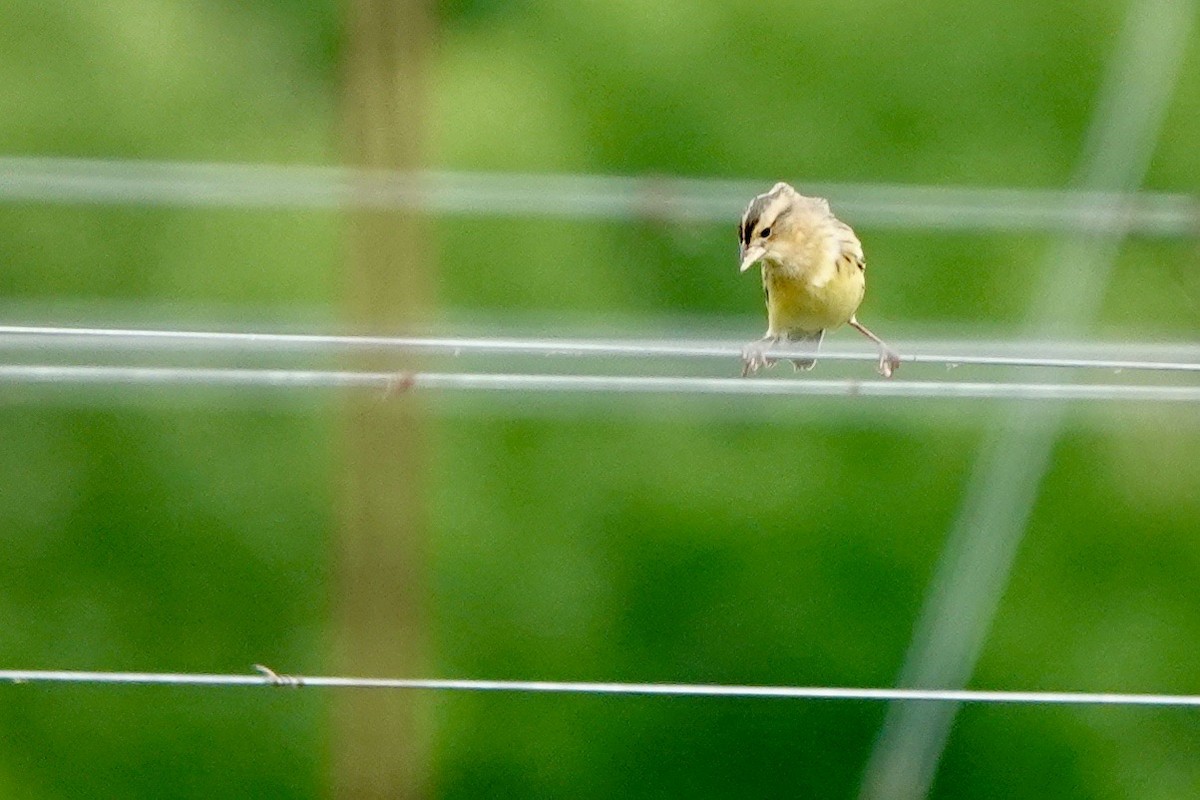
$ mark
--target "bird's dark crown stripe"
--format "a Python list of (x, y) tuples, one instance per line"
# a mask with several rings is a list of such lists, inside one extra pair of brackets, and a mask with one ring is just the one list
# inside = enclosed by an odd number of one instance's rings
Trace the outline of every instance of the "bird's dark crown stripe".
[(752, 236), (769, 204), (773, 201), (776, 195), (771, 193), (755, 196), (749, 205), (743, 218), (743, 226), (741, 231), (742, 243), (748, 245)]
[[(744, 214), (738, 231), (740, 240), (743, 246), (748, 246), (756, 230), (760, 227), (761, 222), (773, 227), (780, 219), (788, 214), (792, 209), (785, 195), (790, 187), (785, 184), (780, 184), (771, 191), (757, 196), (753, 198)], [(778, 209), (770, 219), (764, 217), (773, 207)]]
[(747, 216), (744, 220), (740, 232), (741, 242), (748, 247), (757, 218), (752, 219)]

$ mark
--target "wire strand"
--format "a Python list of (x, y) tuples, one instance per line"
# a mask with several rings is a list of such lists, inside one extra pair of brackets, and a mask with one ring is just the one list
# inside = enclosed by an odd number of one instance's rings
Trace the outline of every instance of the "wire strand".
[[(93, 347), (132, 348), (190, 347), (241, 353), (298, 352), (346, 352), (374, 350), (459, 356), (466, 354), (705, 359), (740, 359), (742, 346), (726, 342), (668, 342), (511, 338), (361, 336), (283, 333), (168, 330), (0, 325), (0, 348), (36, 349)], [(1035, 343), (1015, 346), (1016, 354), (983, 353), (978, 344), (965, 343), (958, 345), (962, 352), (904, 352), (899, 356), (902, 363), (956, 367), (961, 365), (1178, 372), (1200, 372), (1200, 360), (1143, 359), (1022, 354), (1018, 349), (1045, 350), (1048, 346)], [(830, 361), (876, 361), (879, 355), (872, 351), (849, 351), (827, 348), (818, 353), (793, 346), (779, 346), (769, 351), (773, 358), (799, 358), (816, 355)], [(914, 348), (929, 346), (914, 344)]]
[(405, 372), (161, 367), (24, 365), (0, 365), (0, 384), (54, 385), (77, 384), (166, 386), (177, 385), (240, 388), (371, 388), (391, 396), (414, 390), (753, 396), (835, 396), (909, 398), (1111, 401), (1200, 402), (1200, 386), (869, 380), (815, 380), (523, 374)]
[(1200, 707), (1200, 696), (1161, 694), (882, 688), (766, 686), (744, 685), (444, 679), (400, 679), (289, 675), (256, 664), (257, 674), (156, 673), (36, 670), (0, 670), (0, 683), (25, 684), (35, 683), (66, 684), (195, 686), (210, 687), (269, 687), (456, 691), (606, 695), (762, 698), (867, 701), (909, 700), (939, 702), (1003, 704)]
[[(774, 182), (657, 176), (637, 177), (558, 174), (547, 175), (434, 171), (406, 173), (355, 171), (333, 167), (111, 160), (0, 156), (0, 200), (12, 202), (99, 203), (200, 207), (331, 208), (358, 207), (414, 210), (448, 214), (720, 222), (736, 220), (748, 199)], [(828, 197), (845, 218), (860, 226), (988, 231), (1023, 230), (1133, 231), (1153, 236), (1200, 236), (1200, 204), (1195, 197), (1179, 194), (868, 184), (796, 182), (803, 192)]]

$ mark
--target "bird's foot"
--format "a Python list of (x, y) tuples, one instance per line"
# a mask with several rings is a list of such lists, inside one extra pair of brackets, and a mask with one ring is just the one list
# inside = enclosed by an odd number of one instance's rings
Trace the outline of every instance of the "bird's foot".
[(816, 362), (816, 358), (805, 358), (803, 359), (791, 359), (795, 371), (811, 371), (815, 366)]
[(896, 352), (887, 347), (882, 347), (880, 351), (880, 359), (878, 365), (878, 372), (885, 378), (891, 378), (900, 365), (900, 357)]
[(769, 357), (765, 354), (778, 341), (773, 337), (768, 337), (750, 343), (743, 347), (741, 355), (742, 367), (742, 377), (747, 377), (756, 373), (762, 368), (774, 365), (777, 360)]

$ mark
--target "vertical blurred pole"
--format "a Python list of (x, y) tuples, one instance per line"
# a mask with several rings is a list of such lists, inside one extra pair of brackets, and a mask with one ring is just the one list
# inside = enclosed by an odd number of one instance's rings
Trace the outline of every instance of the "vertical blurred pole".
[[(336, 670), (343, 674), (375, 676), (415, 676), (425, 673), (425, 539), (423, 421), (415, 401), (408, 397), (346, 396), (342, 419), (342, 467), (334, 608)], [(345, 0), (345, 42), (342, 96), (343, 155), (350, 166), (366, 170), (404, 170), (420, 167), (427, 53), (433, 32), (430, 0)], [(421, 798), (427, 791), (428, 733), (419, 693), (345, 692), (334, 697), (331, 794), (339, 798)], [(363, 208), (348, 212), (346, 260), (343, 277), (345, 313), (354, 329), (376, 332), (411, 330), (429, 301), (431, 255), (426, 221), (417, 213)], [(396, 369), (398, 365), (360, 363), (356, 366)]]

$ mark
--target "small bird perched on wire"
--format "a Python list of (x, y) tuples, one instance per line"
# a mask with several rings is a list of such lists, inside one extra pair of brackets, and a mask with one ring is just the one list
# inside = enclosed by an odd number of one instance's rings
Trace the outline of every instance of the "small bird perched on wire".
[[(847, 323), (876, 343), (880, 350), (879, 373), (890, 378), (899, 365), (899, 356), (855, 318), (865, 291), (865, 263), (861, 243), (850, 227), (833, 216), (826, 199), (803, 196), (787, 183), (779, 182), (768, 192), (752, 199), (739, 224), (740, 271), (744, 272), (760, 261), (768, 316), (768, 328), (765, 337), (743, 348), (743, 377), (775, 362), (766, 352), (780, 340), (808, 345), (815, 355), (826, 331)], [(809, 370), (815, 365), (815, 358), (792, 359), (797, 369)]]

